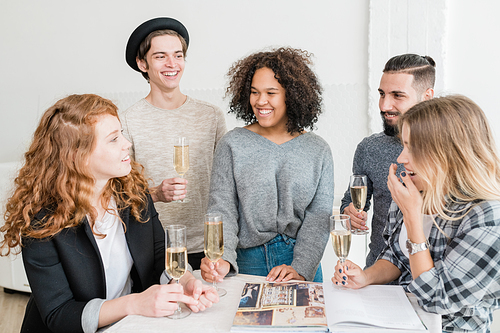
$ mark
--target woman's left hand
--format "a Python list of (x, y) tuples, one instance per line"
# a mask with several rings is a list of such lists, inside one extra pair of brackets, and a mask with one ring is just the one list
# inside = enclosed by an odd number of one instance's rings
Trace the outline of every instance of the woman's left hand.
[(185, 294), (190, 296), (199, 301), (197, 305), (187, 305), (193, 312), (205, 311), (204, 310), (211, 307), (215, 303), (219, 302), (219, 297), (217, 291), (211, 286), (203, 285), (201, 281), (193, 277), (186, 282), (184, 290), (185, 290)]
[(284, 282), (288, 281), (292, 279), (305, 281), (305, 278), (298, 274), (295, 269), (291, 266), (284, 264), (283, 265), (277, 266), (272, 269), (269, 273), (266, 279), (267, 281), (274, 282)]
[(403, 214), (405, 222), (414, 221), (420, 221), (423, 200), (420, 192), (412, 181), (410, 176), (406, 172), (402, 172), (401, 175), (404, 185), (401, 183), (396, 174), (397, 168), (397, 164), (391, 164), (389, 171), (388, 180), (387, 184), (393, 199), (396, 203)]

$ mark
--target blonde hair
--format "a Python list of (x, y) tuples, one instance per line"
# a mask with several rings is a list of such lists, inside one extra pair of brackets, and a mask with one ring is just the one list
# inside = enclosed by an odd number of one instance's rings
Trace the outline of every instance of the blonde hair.
[[(0, 244), (0, 249), (7, 248), (6, 256), (15, 247), (22, 244), (22, 237), (42, 238), (54, 236), (63, 229), (78, 226), (87, 214), (92, 228), (98, 213), (91, 204), (94, 188), (94, 179), (87, 165), (88, 158), (95, 147), (95, 125), (101, 116), (108, 114), (118, 118), (117, 108), (112, 102), (97, 95), (88, 94), (86, 95), (72, 95), (58, 101), (44, 113), (36, 130), (30, 147), (25, 154), (25, 162), (14, 182), (15, 187), (13, 195), (8, 199), (4, 216), (6, 223), (0, 228), (0, 232), (4, 233), (4, 238)], [(103, 207), (107, 207), (112, 196), (116, 201), (118, 210), (129, 207), (134, 217), (138, 220), (144, 222), (140, 214), (146, 203), (147, 182), (142, 173), (142, 166), (132, 161), (132, 170), (127, 176), (110, 179), (105, 186), (101, 200)], [(43, 210), (47, 213), (41, 222), (35, 216)]]
[(492, 133), (485, 115), (478, 105), (465, 96), (456, 95), (432, 99), (417, 104), (400, 117), (399, 127), (406, 125), (409, 135), (409, 140), (408, 144), (413, 158), (413, 163), (418, 170), (419, 176), (425, 184), (423, 194), (423, 214), (437, 214), (447, 220), (456, 220), (462, 218), (467, 212), (456, 218), (450, 216), (452, 212), (447, 209), (447, 202), (453, 201), (468, 202), (488, 200), (500, 200), (500, 163)]

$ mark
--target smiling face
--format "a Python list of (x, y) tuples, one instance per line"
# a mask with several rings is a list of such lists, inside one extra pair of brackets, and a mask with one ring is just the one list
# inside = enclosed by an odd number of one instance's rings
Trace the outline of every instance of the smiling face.
[(288, 119), (285, 100), (285, 90), (277, 80), (273, 71), (266, 66), (255, 71), (251, 85), (250, 104), (257, 119), (259, 125), (263, 128), (270, 130), (286, 131), (286, 126)]
[(131, 169), (129, 150), (131, 143), (121, 134), (121, 125), (118, 119), (114, 116), (108, 114), (100, 116), (94, 126), (95, 130), (95, 146), (89, 157), (88, 164), (90, 170), (96, 182), (96, 187), (103, 187), (109, 179), (126, 176), (130, 173)]
[(413, 157), (411, 152), (411, 148), (409, 140), (409, 129), (407, 124), (403, 124), (402, 129), (402, 133), (403, 150), (399, 156), (397, 162), (404, 165), (406, 172), (410, 177), (412, 181), (418, 190), (421, 191), (425, 190), (424, 182), (422, 180), (419, 176), (419, 174), (414, 163)]
[(138, 66), (143, 72), (147, 72), (149, 77), (151, 88), (169, 92), (178, 89), (185, 65), (184, 56), (181, 42), (177, 36), (167, 35), (155, 36), (151, 41), (151, 46), (146, 55), (147, 64), (145, 60), (138, 60)]
[(412, 85), (414, 77), (410, 74), (402, 73), (384, 73), (381, 78), (380, 85), (378, 90), (380, 95), (379, 102), (379, 106), (381, 114), (384, 120), (384, 128), (389, 127), (396, 128), (399, 115), (403, 114), (413, 106), (422, 100), (423, 96), (414, 89)]

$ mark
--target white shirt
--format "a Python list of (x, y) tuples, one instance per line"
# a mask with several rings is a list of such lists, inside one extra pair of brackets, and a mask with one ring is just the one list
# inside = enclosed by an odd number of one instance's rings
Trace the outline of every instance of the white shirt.
[(116, 207), (116, 203), (113, 198), (110, 203), (111, 209), (115, 214), (106, 212), (102, 220), (95, 222), (94, 231), (107, 236), (103, 238), (94, 234), (101, 256), (105, 271), (106, 285), (106, 300), (114, 299), (131, 293), (132, 281), (130, 277), (131, 268), (133, 264), (133, 260), (130, 254), (126, 240), (123, 225), (118, 215)]
[[(409, 258), (409, 252), (406, 246), (406, 242), (408, 238), (407, 234), (407, 230), (405, 224), (403, 223), (399, 237), (399, 245), (404, 255)], [(431, 215), (424, 215), (423, 218), (423, 229), (426, 239), (428, 239), (433, 223), (433, 216)]]

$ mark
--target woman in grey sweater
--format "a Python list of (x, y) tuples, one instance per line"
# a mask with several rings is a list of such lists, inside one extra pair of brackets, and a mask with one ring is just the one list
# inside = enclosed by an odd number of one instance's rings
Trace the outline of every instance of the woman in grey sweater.
[(224, 256), (214, 265), (206, 257), (201, 262), (202, 277), (207, 281), (220, 280), (228, 274), (242, 273), (266, 276), (269, 281), (281, 282), (292, 279), (322, 281), (320, 262), (328, 239), (329, 229), (329, 217), (332, 211), (334, 193), (333, 160), (329, 146), (322, 138), (304, 129), (312, 129), (321, 111), (321, 88), (315, 74), (310, 68), (310, 54), (305, 51), (288, 48), (281, 48), (270, 51), (253, 54), (235, 63), (228, 72), (230, 82), (226, 95), (231, 96), (230, 111), (248, 124), (242, 128), (236, 128), (226, 134), (217, 145), (211, 179), (208, 211), (222, 213), (224, 221)]

